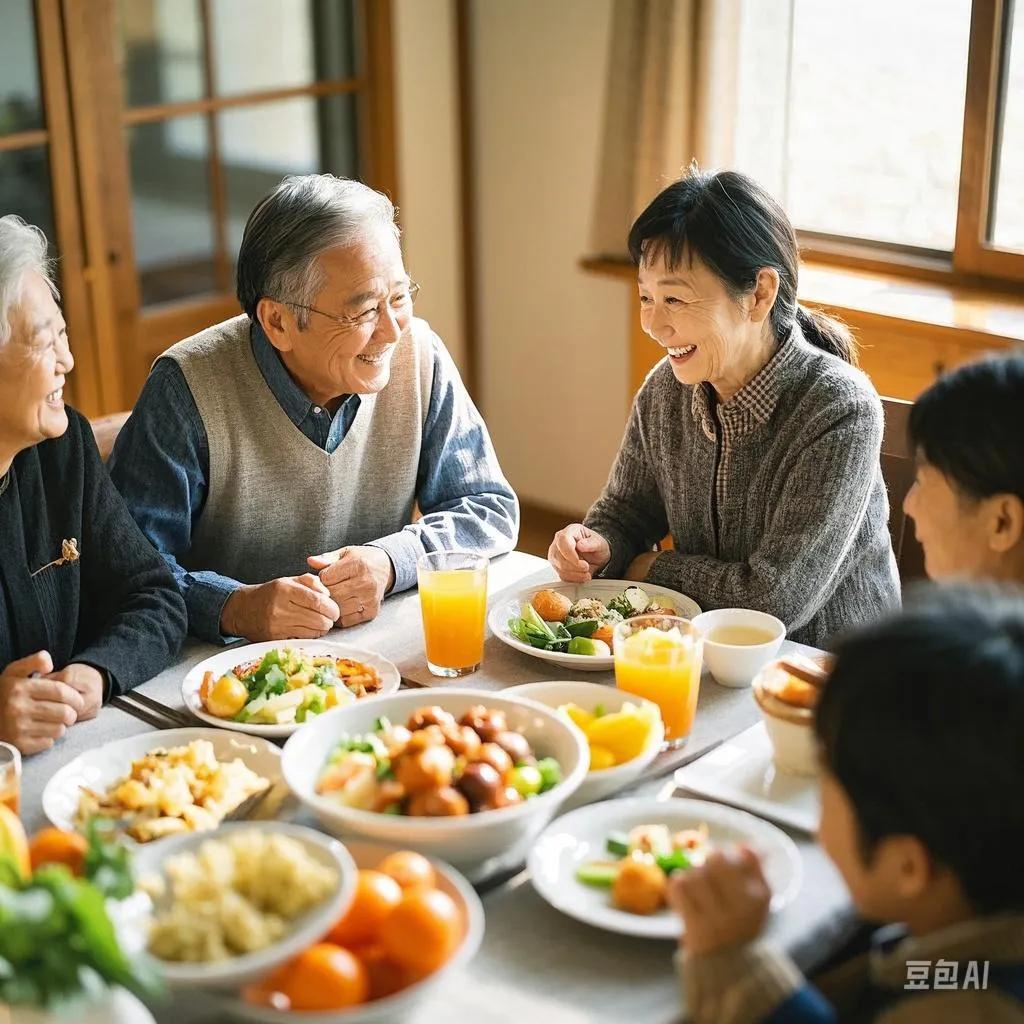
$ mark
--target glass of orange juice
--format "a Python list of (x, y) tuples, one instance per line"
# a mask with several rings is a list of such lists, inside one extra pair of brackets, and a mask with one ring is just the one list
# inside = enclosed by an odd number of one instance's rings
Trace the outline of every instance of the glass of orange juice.
[(6, 804), (15, 814), (19, 813), (20, 807), (20, 792), (21, 758), (20, 753), (17, 748), (10, 744), (0, 741), (0, 803)]
[(433, 675), (446, 678), (460, 677), (476, 671), (482, 664), (487, 600), (487, 558), (467, 552), (439, 551), (421, 556), (418, 562), (418, 581), (428, 667)]
[(667, 615), (643, 615), (631, 618), (617, 624), (613, 633), (613, 650), (617, 688), (653, 701), (659, 706), (665, 726), (667, 746), (677, 748), (684, 744), (692, 728), (696, 709), (702, 665), (702, 638), (686, 619)]

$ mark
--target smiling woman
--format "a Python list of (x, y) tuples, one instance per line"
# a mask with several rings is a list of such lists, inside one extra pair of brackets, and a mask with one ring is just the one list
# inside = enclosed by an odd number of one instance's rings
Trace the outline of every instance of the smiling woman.
[(62, 402), (65, 378), (74, 366), (64, 321), (46, 263), (46, 240), (41, 231), (15, 216), (0, 217), (0, 552), (0, 738), (29, 754), (52, 746), (74, 722), (94, 716), (105, 696), (128, 689), (159, 671), (178, 651), (185, 627), (184, 606), (167, 568), (136, 527), (103, 468), (88, 422)]
[[(887, 527), (888, 505), (879, 465), (883, 417), (878, 396), (865, 376), (854, 368), (853, 338), (840, 323), (796, 304), (799, 258), (794, 231), (784, 211), (753, 180), (737, 172), (703, 173), (695, 170), (658, 195), (632, 226), (628, 246), (638, 269), (642, 327), (666, 353), (636, 396), (625, 437), (605, 489), (582, 524), (572, 524), (556, 534), (548, 556), (563, 580), (582, 583), (593, 575), (644, 580), (691, 595), (705, 609), (746, 606), (783, 618), (793, 639), (822, 647), (832, 635), (898, 602), (899, 586)], [(657, 552), (651, 548), (669, 532), (676, 550)]]

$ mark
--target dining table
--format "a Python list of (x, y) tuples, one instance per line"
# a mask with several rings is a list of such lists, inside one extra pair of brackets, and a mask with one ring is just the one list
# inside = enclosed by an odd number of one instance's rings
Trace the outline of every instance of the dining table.
[[(445, 978), (404, 1019), (412, 1024), (473, 1020), (509, 1024), (576, 1024), (631, 1021), (662, 1024), (685, 1019), (685, 996), (673, 959), (675, 942), (630, 937), (597, 929), (562, 914), (539, 897), (524, 866), (478, 883), (487, 923), (481, 948), (469, 965)], [(377, 652), (397, 665), (405, 686), (467, 687), (494, 692), (519, 684), (556, 678), (614, 684), (613, 672), (578, 672), (555, 666), (513, 649), (488, 631), (482, 665), (471, 677), (451, 680), (432, 677), (426, 662), (418, 593), (413, 590), (386, 598), (376, 619), (324, 637)], [(802, 881), (795, 899), (770, 917), (766, 937), (788, 952), (803, 971), (812, 971), (846, 944), (859, 924), (839, 875), (811, 835), (784, 828), (797, 845), (802, 863)], [(642, 780), (617, 796), (672, 796), (674, 771), (754, 725), (761, 715), (750, 689), (719, 686), (706, 672), (702, 678), (694, 727), (683, 750), (660, 756)], [(42, 791), (53, 773), (86, 750), (154, 729), (153, 725), (108, 704), (91, 720), (74, 725), (54, 748), (25, 760), (22, 777), (22, 818), (29, 833), (47, 824), (42, 809)], [(550, 565), (538, 557), (516, 551), (492, 560), (488, 577), (489, 603), (512, 600), (519, 591), (556, 580)], [(137, 690), (172, 711), (185, 712), (180, 685), (189, 669), (223, 648), (189, 638), (175, 663)], [(216, 994), (177, 991), (149, 1007), (160, 1024), (212, 1024), (230, 1019)], [(786, 640), (781, 652), (819, 653)], [(286, 809), (297, 820), (314, 826), (313, 820)]]

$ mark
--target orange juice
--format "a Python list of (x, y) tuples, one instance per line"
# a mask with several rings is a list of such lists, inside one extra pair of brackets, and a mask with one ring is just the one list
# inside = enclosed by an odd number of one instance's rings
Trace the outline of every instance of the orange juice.
[(617, 687), (652, 701), (659, 706), (665, 726), (667, 739), (678, 745), (691, 731), (696, 711), (701, 671), (701, 645), (699, 639), (690, 634), (688, 624), (682, 623), (686, 630), (671, 628), (667, 631), (652, 625), (638, 627), (633, 625), (638, 620), (628, 620), (616, 627), (614, 656)]
[(467, 568), (424, 568), (422, 561), (419, 570), (419, 587), (427, 660), (432, 673), (442, 676), (460, 676), (474, 671), (482, 663), (487, 599), (487, 562), (481, 558), (476, 558)]
[(21, 760), (19, 751), (11, 744), (0, 742), (0, 801), (17, 815), (20, 809), (20, 788)]

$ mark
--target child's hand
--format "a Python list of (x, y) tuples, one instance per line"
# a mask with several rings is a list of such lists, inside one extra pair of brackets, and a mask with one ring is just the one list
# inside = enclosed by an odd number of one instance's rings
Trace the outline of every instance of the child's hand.
[(668, 901), (683, 919), (686, 930), (681, 943), (692, 954), (713, 953), (751, 941), (761, 932), (769, 912), (771, 893), (763, 874), (760, 861), (751, 849), (742, 846), (728, 851), (717, 850), (711, 853), (703, 866), (675, 872), (669, 879)]

